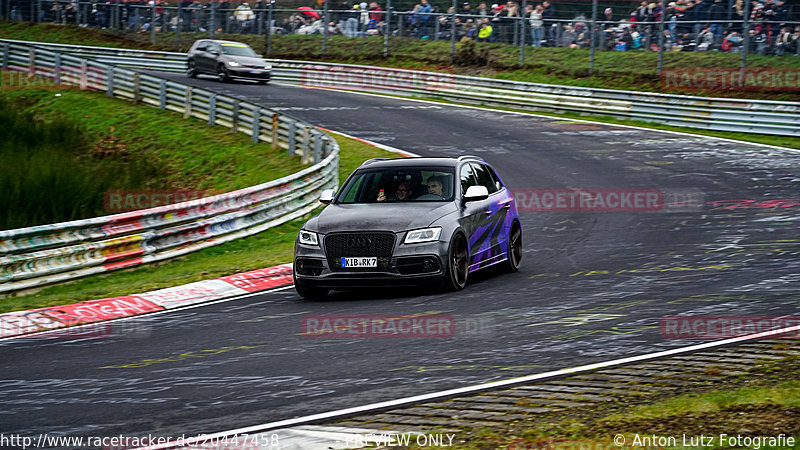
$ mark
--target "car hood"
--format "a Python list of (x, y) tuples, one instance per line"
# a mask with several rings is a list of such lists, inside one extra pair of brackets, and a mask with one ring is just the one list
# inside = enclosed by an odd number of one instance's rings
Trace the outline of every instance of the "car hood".
[(267, 61), (261, 58), (255, 57), (236, 56), (230, 55), (223, 55), (223, 58), (228, 61), (235, 61), (243, 65), (251, 65), (264, 66), (269, 64)]
[(332, 204), (325, 208), (322, 213), (310, 220), (304, 228), (324, 234), (341, 231), (390, 231), (397, 232), (426, 227), (438, 219), (457, 210), (453, 202), (441, 203), (424, 202), (420, 203), (355, 204)]

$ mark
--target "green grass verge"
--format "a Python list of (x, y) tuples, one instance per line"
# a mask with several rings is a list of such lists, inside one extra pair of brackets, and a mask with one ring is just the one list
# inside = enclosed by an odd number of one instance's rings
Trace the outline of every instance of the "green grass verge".
[[(74, 303), (81, 301), (139, 293), (267, 267), (292, 261), (293, 246), (297, 231), (305, 219), (290, 222), (257, 235), (209, 248), (155, 265), (112, 272), (46, 288), (33, 294), (0, 300), (0, 312), (5, 312)], [(344, 179), (366, 159), (378, 157), (397, 157), (398, 155), (359, 142), (334, 135), (340, 145), (340, 181)]]

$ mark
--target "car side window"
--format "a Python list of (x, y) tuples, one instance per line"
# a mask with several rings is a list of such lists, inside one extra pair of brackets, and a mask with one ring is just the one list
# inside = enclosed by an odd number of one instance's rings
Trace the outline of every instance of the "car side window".
[(491, 166), (486, 166), (486, 168), (491, 176), (494, 183), (496, 185), (498, 190), (500, 190), (504, 188), (505, 187), (499, 177)]
[(471, 186), (478, 184), (472, 169), (468, 163), (462, 166), (459, 177), (461, 184), (462, 191), (462, 195), (466, 193), (467, 189)]
[(207, 51), (208, 43), (206, 42), (203, 42), (199, 43), (196, 49), (196, 51), (201, 52)]
[(473, 168), (477, 177), (478, 185), (486, 187), (487, 190), (490, 195), (498, 191), (499, 189), (496, 184), (488, 170), (483, 164), (474, 163), (470, 164)]

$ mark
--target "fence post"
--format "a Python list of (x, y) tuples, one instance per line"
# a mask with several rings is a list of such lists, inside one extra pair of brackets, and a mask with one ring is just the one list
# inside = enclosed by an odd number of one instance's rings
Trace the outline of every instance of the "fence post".
[(310, 138), (310, 134), (311, 128), (306, 126), (303, 131), (303, 142), (301, 158), (301, 164), (306, 163), (309, 153)]
[(294, 121), (290, 121), (288, 129), (288, 156), (293, 156), (295, 152), (296, 138), (296, 124)]
[(56, 53), (54, 57), (54, 81), (55, 83), (60, 85), (61, 83), (61, 67), (62, 63), (61, 58), (61, 53)]
[(260, 133), (261, 109), (256, 109), (253, 114), (252, 133), (251, 135), (252, 141), (257, 143), (259, 141)]
[(210, 126), (215, 124), (216, 114), (216, 94), (212, 94), (210, 97), (209, 102), (209, 114), (208, 125), (211, 125)]
[(161, 80), (159, 84), (159, 106), (162, 110), (166, 109), (166, 82), (165, 80)]
[(313, 159), (313, 164), (317, 164), (320, 160), (322, 146), (323, 140), (321, 134), (315, 134), (314, 144)]
[(3, 59), (2, 66), (4, 70), (8, 70), (9, 65), (10, 45), (7, 43), (3, 43)]
[(273, 113), (272, 118), (271, 141), (271, 148), (273, 151), (277, 151), (279, 147), (278, 148), (278, 143), (279, 117), (280, 117), (278, 113)]
[(185, 106), (184, 117), (186, 119), (190, 118), (192, 113), (192, 105), (193, 91), (193, 87), (188, 86), (185, 92), (185, 98), (184, 102)]
[(107, 77), (107, 96), (109, 97), (113, 97), (114, 95), (114, 68), (113, 66), (109, 66), (107, 70), (106, 79)]
[(36, 71), (35, 62), (36, 56), (35, 51), (35, 47), (31, 47), (30, 49), (29, 47), (29, 73), (28, 77), (31, 78), (35, 77)]
[(87, 61), (84, 59), (81, 60), (81, 65), (80, 80), (79, 85), (81, 90), (86, 90), (88, 86), (87, 77), (88, 77), (87, 70), (88, 72)]
[(133, 87), (133, 100), (136, 105), (141, 102), (140, 78), (140, 72), (139, 74), (138, 72), (134, 74)]
[(240, 107), (239, 102), (239, 100), (234, 100), (233, 103), (232, 128), (231, 126), (232, 132), (234, 134), (238, 132), (239, 112)]

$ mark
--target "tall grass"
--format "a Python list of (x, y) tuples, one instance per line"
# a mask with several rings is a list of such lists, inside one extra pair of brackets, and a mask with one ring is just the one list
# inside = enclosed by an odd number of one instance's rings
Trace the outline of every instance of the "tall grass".
[(110, 189), (137, 186), (141, 181), (152, 177), (157, 171), (146, 163), (126, 162), (124, 155), (99, 156), (93, 154), (93, 139), (83, 126), (62, 117), (46, 122), (40, 120), (22, 104), (0, 98), (0, 229), (9, 229), (103, 215), (103, 194)]

